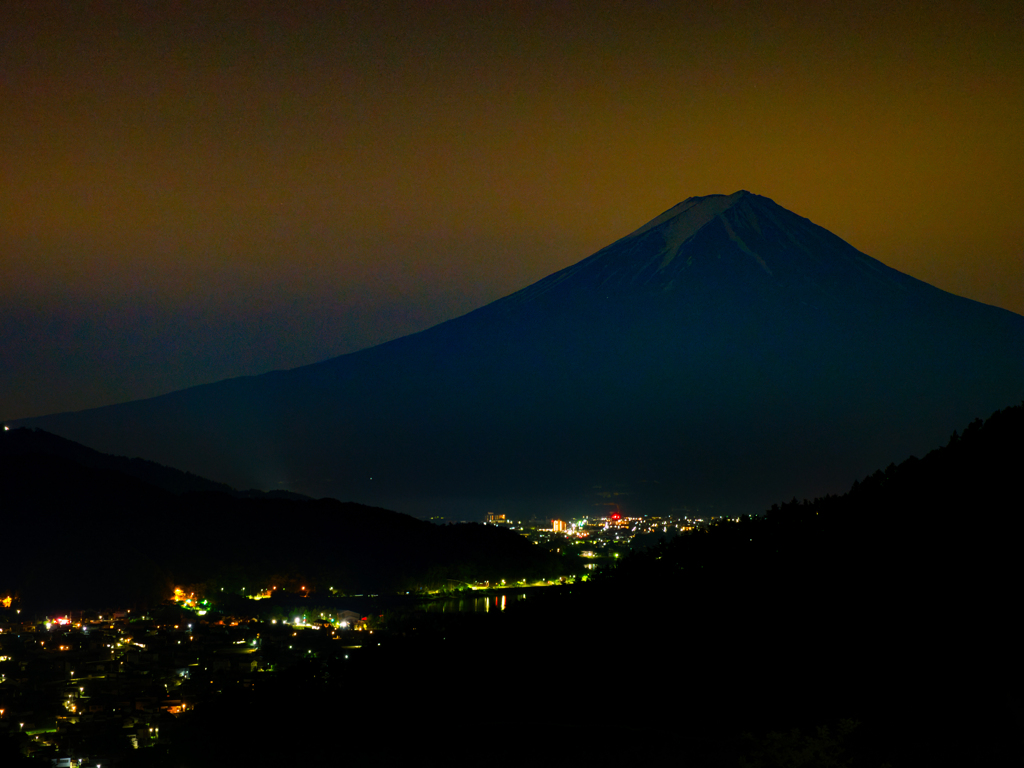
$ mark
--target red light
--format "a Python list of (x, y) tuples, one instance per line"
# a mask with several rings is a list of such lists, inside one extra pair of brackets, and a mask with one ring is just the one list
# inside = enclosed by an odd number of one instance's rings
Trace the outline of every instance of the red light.
[(622, 516), (618, 513), (613, 513), (610, 518), (610, 519), (615, 520), (620, 520)]

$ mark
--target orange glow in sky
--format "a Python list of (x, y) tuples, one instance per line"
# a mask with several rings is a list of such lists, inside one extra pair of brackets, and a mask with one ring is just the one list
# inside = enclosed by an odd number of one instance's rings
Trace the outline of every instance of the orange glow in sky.
[(0, 13), (0, 317), (5, 373), (0, 395), (9, 419), (101, 405), (233, 376), (310, 363), (427, 327), (500, 297), (587, 256), (689, 196), (750, 190), (820, 224), (875, 258), (946, 290), (1024, 314), (1024, 55), (1024, 23), (1014, 3), (699, 3), (678, 4), (477, 2), (74, 4), (6, 3)]

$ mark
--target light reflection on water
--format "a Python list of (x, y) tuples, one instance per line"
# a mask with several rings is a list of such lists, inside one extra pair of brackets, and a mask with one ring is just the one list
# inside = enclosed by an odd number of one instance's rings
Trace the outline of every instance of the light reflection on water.
[(526, 593), (519, 594), (503, 594), (486, 597), (454, 598), (432, 601), (424, 606), (425, 612), (440, 612), (444, 613), (465, 612), (479, 612), (502, 611), (515, 602), (526, 598)]

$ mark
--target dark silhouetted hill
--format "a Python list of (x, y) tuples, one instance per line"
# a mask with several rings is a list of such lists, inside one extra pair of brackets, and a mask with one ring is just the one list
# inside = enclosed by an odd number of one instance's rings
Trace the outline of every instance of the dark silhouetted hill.
[(130, 458), (105, 454), (43, 430), (22, 428), (9, 431), (0, 445), (0, 457), (32, 455), (49, 456), (67, 459), (85, 468), (114, 471), (172, 493), (203, 492), (226, 493), (234, 496), (309, 499), (299, 494), (278, 490), (267, 492), (256, 490), (239, 491), (227, 485), (140, 458)]
[[(1019, 759), (1024, 727), (1024, 679), (1016, 614), (1022, 580), (1019, 551), (1020, 469), (1024, 462), (1024, 409), (1024, 404), (995, 412), (986, 421), (976, 420), (942, 447), (861, 479), (845, 494), (775, 505), (766, 514), (721, 524), (706, 532), (688, 534), (626, 558), (616, 569), (567, 600), (563, 596), (532, 605), (528, 621), (549, 626), (553, 643), (583, 649), (573, 658), (584, 667), (610, 659), (630, 659), (627, 692), (634, 717), (649, 723), (704, 722), (713, 730), (730, 721), (762, 730), (802, 727), (805, 734), (847, 716), (861, 721), (857, 765), (1010, 764)], [(657, 702), (656, 690), (673, 695), (671, 707)], [(594, 616), (615, 616), (600, 633)]]
[(270, 585), (272, 579), (302, 581), (315, 589), (333, 587), (341, 593), (381, 593), (447, 586), (450, 580), (464, 581), (556, 575), (564, 565), (555, 557), (513, 532), (475, 524), (439, 526), (391, 511), (328, 499), (283, 498), (274, 494), (242, 495), (225, 486), (148, 462), (109, 457), (43, 432), (20, 429), (0, 433), (0, 484), (4, 497), (3, 557), (0, 561), (0, 588), (18, 592), (26, 603), (74, 608), (150, 604), (169, 597), (174, 584), (194, 584), (213, 580), (250, 588)]

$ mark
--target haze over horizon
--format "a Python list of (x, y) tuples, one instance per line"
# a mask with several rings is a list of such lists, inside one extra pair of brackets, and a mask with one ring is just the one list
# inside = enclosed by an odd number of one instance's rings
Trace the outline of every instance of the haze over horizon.
[(6, 3), (0, 13), (0, 98), (5, 115), (0, 127), (0, 343), (0, 417), (23, 418), (149, 397), (196, 384), (309, 364), (415, 332), (498, 299), (584, 258), (687, 197), (747, 189), (816, 222), (877, 260), (949, 292), (1024, 314), (1024, 161), (1019, 128), (1024, 122), (1024, 27), (1019, 6), (1009, 3), (867, 4), (826, 8), (810, 1), (787, 4), (714, 2), (686, 8), (635, 7), (624, 4), (314, 3), (286, 7), (271, 2), (130, 6), (114, 3)]
[(690, 198), (589, 257), (474, 312), (385, 344), (308, 366), (179, 390), (164, 396), (86, 411), (12, 422), (41, 428), (108, 453), (146, 458), (241, 488), (293, 490), (308, 496), (342, 498), (422, 516), (452, 515), (478, 520), (487, 511), (559, 515), (627, 498), (632, 514), (658, 514), (671, 508), (753, 514), (793, 493), (814, 497), (844, 491), (854, 479), (942, 444), (954, 430), (1024, 397), (1024, 316), (955, 296), (886, 266), (807, 219), (747, 190)]

